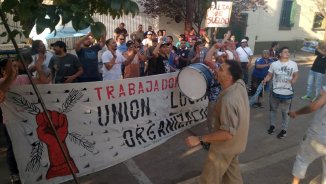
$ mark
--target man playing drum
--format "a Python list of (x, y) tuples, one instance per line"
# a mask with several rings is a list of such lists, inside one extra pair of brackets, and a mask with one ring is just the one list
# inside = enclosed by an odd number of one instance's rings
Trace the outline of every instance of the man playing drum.
[(216, 103), (215, 109), (216, 113), (216, 119), (214, 122), (215, 126), (213, 132), (202, 136), (189, 136), (186, 140), (187, 145), (190, 147), (196, 146), (205, 142), (210, 143), (210, 147), (204, 168), (199, 180), (200, 180), (199, 184), (243, 184), (238, 158), (239, 154), (243, 152), (246, 148), (249, 127), (250, 111), (245, 82), (241, 79), (242, 73), (241, 68), (238, 62), (230, 60), (224, 62), (218, 69), (217, 74), (218, 82), (221, 84), (222, 90)]
[[(228, 59), (228, 58), (225, 57), (228, 55), (218, 55), (218, 51), (223, 47), (223, 45), (231, 35), (231, 31), (228, 31), (221, 43), (219, 43), (219, 42), (212, 46), (206, 55), (204, 62), (204, 64), (208, 66), (212, 71), (214, 75), (207, 90), (208, 100), (209, 100), (208, 105), (207, 116), (207, 120), (208, 128), (209, 132), (212, 132), (214, 128), (214, 122), (216, 118), (215, 107), (217, 100), (221, 90), (221, 86), (217, 80), (217, 76), (218, 67)], [(213, 56), (215, 57), (215, 61), (213, 60)]]
[(212, 58), (213, 56), (216, 52), (216, 50), (222, 47), (222, 43), (217, 43), (209, 50), (206, 56), (204, 63), (206, 65), (212, 70), (215, 75), (214, 76), (210, 82), (210, 84), (207, 90), (208, 100), (209, 98), (208, 106), (207, 119), (208, 129), (211, 133), (214, 127), (214, 122), (216, 118), (215, 107), (216, 102), (218, 98), (218, 96), (221, 90), (220, 84), (218, 82), (216, 76), (218, 68), (223, 62), (225, 60), (218, 56), (214, 58), (216, 58), (217, 62), (215, 62)]
[(262, 82), (265, 84), (272, 79), (272, 89), (270, 97), (270, 126), (268, 130), (268, 134), (272, 134), (275, 132), (275, 128), (276, 112), (280, 105), (282, 114), (282, 124), (280, 133), (276, 136), (280, 139), (285, 138), (287, 134), (287, 131), (289, 119), (288, 113), (291, 105), (293, 94), (293, 90), (292, 85), (297, 81), (298, 77), (298, 67), (295, 61), (289, 60), (290, 54), (288, 47), (284, 47), (279, 50), (279, 60), (271, 64), (269, 69), (268, 74)]

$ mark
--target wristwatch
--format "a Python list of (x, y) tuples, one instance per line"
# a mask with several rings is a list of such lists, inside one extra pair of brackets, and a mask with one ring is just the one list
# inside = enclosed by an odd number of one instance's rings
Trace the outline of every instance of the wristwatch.
[(200, 144), (204, 145), (202, 144), (204, 144), (203, 137), (202, 136), (198, 136), (198, 138), (200, 142)]

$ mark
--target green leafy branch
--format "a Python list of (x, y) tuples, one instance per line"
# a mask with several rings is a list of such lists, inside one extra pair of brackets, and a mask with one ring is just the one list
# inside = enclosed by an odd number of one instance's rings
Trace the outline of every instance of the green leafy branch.
[[(132, 0), (82, 0), (84, 1), (76, 0), (54, 0), (46, 4), (41, 0), (3, 0), (0, 4), (0, 8), (6, 13), (13, 16), (13, 22), (19, 22), (23, 29), (19, 30), (15, 29), (17, 32), (13, 33), (23, 35), (27, 38), (35, 23), (36, 25), (36, 30), (38, 34), (42, 33), (47, 27), (53, 32), (61, 17), (62, 21), (62, 25), (64, 25), (71, 21), (73, 26), (76, 31), (84, 29), (90, 26), (93, 34), (96, 39), (100, 39), (103, 34), (105, 34), (106, 29), (104, 24), (100, 22), (95, 22), (92, 17), (96, 14), (103, 14), (112, 16), (113, 19), (122, 17), (122, 15), (131, 13), (134, 16), (139, 13), (139, 8), (136, 2)], [(1, 34), (0, 36), (7, 36), (9, 35)]]

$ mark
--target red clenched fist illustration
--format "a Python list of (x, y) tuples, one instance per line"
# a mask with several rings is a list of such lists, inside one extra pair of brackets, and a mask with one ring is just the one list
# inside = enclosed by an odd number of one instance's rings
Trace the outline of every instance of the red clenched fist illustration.
[[(56, 139), (53, 131), (51, 127), (50, 123), (47, 119), (45, 112), (41, 112), (36, 117), (36, 121), (38, 126), (37, 130), (38, 138), (47, 145), (50, 164), (49, 168), (46, 175), (46, 179), (53, 178), (59, 176), (71, 175), (68, 165), (65, 160), (64, 156)], [(68, 121), (66, 115), (55, 111), (48, 111), (50, 117), (61, 141), (64, 149), (68, 155), (69, 161), (75, 174), (78, 173), (78, 170), (72, 158), (71, 158), (65, 142), (68, 132)]]

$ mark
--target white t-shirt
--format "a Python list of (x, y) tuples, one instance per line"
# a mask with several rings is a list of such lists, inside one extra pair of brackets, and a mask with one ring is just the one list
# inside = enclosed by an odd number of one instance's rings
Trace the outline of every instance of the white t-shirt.
[[(315, 113), (314, 117), (307, 131), (307, 137), (313, 137), (313, 138), (318, 140), (319, 142), (320, 143), (325, 144), (326, 142), (326, 133), (325, 135), (326, 129), (326, 115), (325, 117), (326, 111), (326, 105), (324, 105), (318, 109)], [(323, 86), (322, 89), (323, 90), (326, 92), (326, 86)]]
[(121, 79), (121, 65), (126, 59), (121, 53), (117, 51), (116, 54), (117, 57), (115, 61), (116, 62), (110, 70), (108, 70), (105, 66), (105, 64), (111, 61), (113, 57), (113, 56), (110, 50), (108, 50), (104, 52), (102, 56), (103, 66), (103, 81), (108, 80), (114, 80)]
[(229, 50), (225, 50), (226, 53), (228, 57), (228, 60), (234, 60), (234, 54)]
[(296, 62), (289, 60), (286, 62), (282, 62), (279, 60), (277, 61), (272, 63), (268, 71), (269, 73), (273, 73), (273, 81), (272, 79), (273, 85), (273, 92), (282, 95), (289, 95), (293, 94), (293, 91), (292, 86), (290, 82), (292, 80), (294, 72), (298, 72), (298, 67), (296, 63)]
[(238, 47), (236, 50), (236, 51), (238, 54), (240, 61), (241, 62), (249, 62), (249, 56), (252, 56), (253, 54), (252, 50), (248, 47), (242, 48), (243, 47)]
[(102, 57), (104, 53), (104, 52), (108, 50), (106, 44), (98, 53), (98, 69), (100, 74), (104, 73), (103, 72), (103, 64)]
[(147, 38), (143, 40), (142, 43), (144, 46), (149, 46), (147, 47), (152, 46), (152, 40), (150, 40)]
[[(42, 65), (42, 69), (45, 73), (46, 75), (50, 74), (51, 71), (50, 70), (48, 67), (51, 57), (52, 59), (53, 54), (51, 52), (47, 51), (46, 51), (45, 55), (45, 59)], [(27, 67), (29, 68), (35, 66), (35, 63), (39, 56), (39, 54), (36, 54), (32, 56), (33, 60), (31, 64)], [(35, 77), (36, 73), (36, 72), (33, 73)]]

